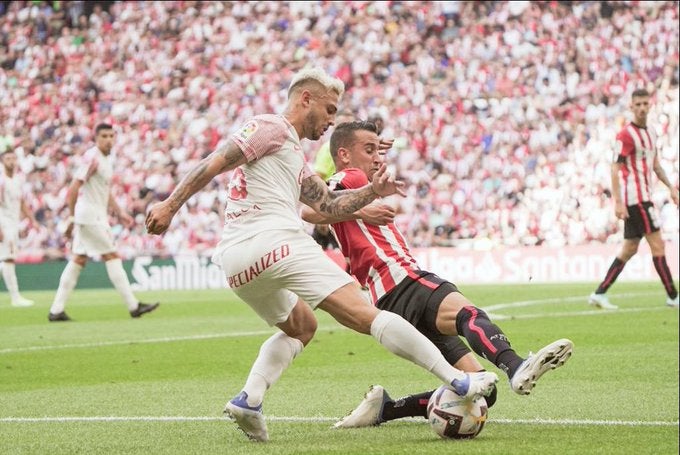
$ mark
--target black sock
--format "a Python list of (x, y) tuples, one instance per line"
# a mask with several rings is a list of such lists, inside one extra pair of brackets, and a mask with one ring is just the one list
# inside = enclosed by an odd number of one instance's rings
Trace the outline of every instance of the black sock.
[(511, 347), (509, 340), (504, 334), (499, 327), (492, 323), (484, 311), (476, 307), (470, 306), (466, 306), (461, 309), (456, 318), (456, 327), (459, 335), (463, 335), (474, 352), (488, 360), (506, 373), (510, 379), (514, 374), (516, 370), (523, 361), (521, 357), (517, 355)]
[(678, 292), (675, 287), (665, 256), (657, 256), (653, 258), (653, 262), (657, 272), (663, 284), (668, 296), (672, 299), (678, 296)]
[(427, 404), (434, 390), (428, 392), (424, 392), (419, 394), (411, 395), (395, 400), (391, 400), (386, 402), (383, 408), (381, 419), (384, 421), (388, 421), (406, 417), (420, 416), (426, 418), (427, 418)]
[(615, 281), (625, 266), (626, 262), (621, 261), (617, 256), (612, 263), (604, 279), (600, 284), (595, 292), (597, 294), (604, 294)]
[[(384, 422), (401, 418), (419, 416), (427, 419), (427, 406), (430, 398), (434, 391), (430, 391), (404, 397), (397, 400), (390, 400), (385, 403), (380, 418)], [(490, 408), (495, 404), (497, 397), (497, 389), (495, 384), (492, 391), (489, 396), (485, 397), (487, 403), (487, 407)]]

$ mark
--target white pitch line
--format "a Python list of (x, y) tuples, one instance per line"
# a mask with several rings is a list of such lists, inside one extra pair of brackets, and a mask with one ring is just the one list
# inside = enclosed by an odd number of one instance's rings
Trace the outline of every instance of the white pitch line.
[[(65, 416), (61, 417), (0, 417), (0, 423), (58, 423), (81, 422), (183, 422), (206, 421), (220, 421), (231, 422), (227, 417), (207, 416)], [(509, 424), (587, 426), (679, 426), (679, 421), (631, 421), (609, 420), (571, 419), (537, 419), (490, 419), (488, 423)], [(326, 417), (322, 416), (312, 417), (284, 416), (266, 416), (267, 421), (297, 423), (313, 423), (336, 422), (341, 417)], [(408, 418), (399, 420), (420, 423), (427, 423), (426, 419)]]
[[(101, 342), (83, 343), (77, 343), (58, 345), (53, 345), (31, 346), (0, 349), (0, 354), (6, 354), (22, 352), (65, 349), (76, 348), (91, 348), (112, 346), (136, 344), (163, 343), (169, 342), (201, 340), (223, 338), (231, 338), (249, 336), (269, 335), (275, 333), (273, 330), (262, 330), (258, 331), (252, 331), (221, 333), (205, 334), (170, 337), (164, 337), (134, 340), (105, 341)], [(341, 326), (318, 327), (317, 332), (331, 331), (345, 329)]]
[[(567, 297), (557, 297), (542, 299), (531, 300), (503, 303), (481, 307), (486, 311), (490, 312), (496, 310), (508, 308), (516, 308), (551, 303), (570, 303), (581, 302), (586, 306), (588, 303), (588, 296), (571, 296)], [(661, 295), (661, 292), (641, 292), (637, 293), (611, 294), (610, 296), (615, 299), (626, 299), (657, 295)]]
[(247, 332), (221, 333), (213, 334), (193, 335), (173, 337), (165, 337), (146, 339), (96, 342), (90, 343), (77, 343), (58, 345), (31, 346), (0, 349), (0, 354), (34, 351), (79, 348), (88, 348), (135, 344), (161, 343), (179, 341), (198, 340), (233, 337), (249, 336), (264, 335), (274, 333), (271, 331), (251, 331)]
[[(493, 320), (528, 319), (547, 317), (584, 316), (592, 316), (621, 313), (668, 310), (665, 306), (618, 309), (617, 311), (595, 310), (587, 310), (575, 312), (564, 312), (547, 314), (541, 313), (518, 315), (511, 316), (493, 313), (494, 310), (524, 307), (550, 303), (564, 303), (587, 302), (587, 296), (572, 296), (569, 297), (540, 299), (505, 303), (481, 307), (489, 316)], [(171, 337), (164, 337), (135, 340), (108, 341), (88, 343), (77, 343), (58, 345), (31, 346), (0, 349), (0, 355), (23, 352), (79, 348), (88, 348), (114, 346), (133, 344), (143, 344), (212, 339), (267, 335), (274, 331), (255, 331), (208, 334)], [(614, 294), (614, 298), (627, 299), (660, 294), (658, 292), (642, 292), (638, 293)], [(343, 330), (346, 328), (338, 325), (318, 329), (317, 331)]]
[(509, 320), (532, 319), (551, 317), (551, 318), (558, 317), (585, 316), (613, 315), (621, 313), (631, 313), (657, 311), (673, 311), (673, 309), (669, 309), (668, 307), (660, 305), (656, 307), (625, 308), (616, 310), (605, 310), (601, 309), (587, 310), (573, 312), (557, 312), (548, 314), (544, 313), (539, 313), (515, 315), (505, 315), (487, 312), (488, 316), (493, 320)]

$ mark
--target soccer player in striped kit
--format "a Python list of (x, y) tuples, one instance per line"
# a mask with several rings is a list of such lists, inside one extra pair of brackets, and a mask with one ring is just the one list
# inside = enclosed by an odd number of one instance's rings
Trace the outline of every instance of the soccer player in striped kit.
[(615, 281), (627, 263), (637, 252), (642, 236), (646, 239), (652, 253), (654, 265), (667, 293), (666, 306), (678, 308), (678, 294), (665, 255), (665, 249), (654, 205), (651, 200), (651, 192), (652, 170), (669, 190), (671, 198), (677, 207), (679, 201), (678, 190), (673, 187), (659, 161), (656, 151), (656, 140), (654, 132), (647, 129), (647, 120), (650, 104), (650, 95), (645, 89), (638, 89), (633, 92), (631, 98), (631, 107), (634, 119), (617, 134), (614, 160), (611, 171), (612, 194), (615, 204), (615, 213), (617, 218), (624, 220), (624, 241), (620, 251), (612, 263), (604, 279), (589, 299), (590, 304), (603, 309), (615, 310), (619, 307), (611, 303), (606, 295), (607, 291)]
[[(536, 353), (523, 358), (514, 351), (507, 336), (489, 318), (484, 312), (463, 296), (454, 284), (420, 268), (411, 254), (404, 236), (392, 222), (381, 225), (368, 224), (359, 212), (347, 216), (325, 217), (303, 207), (302, 218), (311, 223), (331, 223), (344, 255), (348, 259), (351, 271), (360, 283), (368, 287), (373, 305), (380, 309), (401, 315), (436, 345), (450, 364), (464, 371), (482, 371), (482, 366), (458, 336), (463, 336), (474, 351), (488, 360), (506, 373), (513, 391), (523, 395), (529, 394), (540, 377), (548, 371), (563, 365), (571, 355), (574, 343), (567, 339), (559, 339), (545, 346)], [(384, 165), (381, 144), (375, 125), (371, 122), (356, 121), (337, 125), (331, 137), (331, 154), (335, 161), (337, 172), (328, 182), (332, 190), (348, 190), (361, 187), (371, 181), (379, 168)], [(433, 391), (425, 392), (394, 401), (381, 386), (372, 386), (359, 406), (350, 414), (336, 424), (335, 428), (353, 428), (373, 425), (407, 416), (426, 416), (427, 402)]]
[(352, 214), (378, 197), (401, 193), (403, 182), (395, 181), (383, 167), (377, 171), (372, 182), (352, 191), (331, 192), (322, 179), (311, 170), (302, 151), (300, 139), (318, 140), (334, 122), (345, 84), (318, 68), (304, 68), (294, 75), (289, 86), (287, 107), (282, 115), (267, 114), (255, 116), (187, 174), (168, 198), (152, 207), (146, 217), (147, 232), (160, 235), (167, 230), (173, 217), (187, 200), (220, 173), (234, 169), (229, 187), (223, 234), (212, 260), (221, 264), (228, 286), (267, 323), (280, 329), (263, 344), (240, 393), (226, 404), (225, 411), (251, 440), (264, 442), (270, 439), (262, 408), (265, 394), (313, 338), (317, 325), (313, 310), (317, 308), (327, 312), (340, 323), (360, 333), (371, 335), (391, 352), (426, 369), (464, 396), (488, 395), (499, 378), (492, 372), (465, 373), (452, 367), (433, 343), (400, 316), (368, 305), (357, 284), (331, 260), (304, 230), (296, 205), (301, 202), (324, 214)]

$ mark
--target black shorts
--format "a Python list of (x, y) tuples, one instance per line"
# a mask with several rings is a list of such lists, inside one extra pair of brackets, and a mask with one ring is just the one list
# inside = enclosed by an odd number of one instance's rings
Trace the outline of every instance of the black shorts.
[(335, 237), (332, 231), (323, 232), (315, 225), (311, 236), (322, 248), (323, 250), (334, 249), (338, 249), (339, 246)]
[(419, 279), (413, 279), (408, 277), (403, 280), (387, 294), (380, 298), (376, 304), (379, 309), (396, 313), (404, 318), (435, 344), (449, 363), (453, 365), (464, 356), (471, 352), (467, 345), (458, 336), (444, 335), (436, 328), (436, 316), (442, 301), (448, 295), (454, 292), (459, 292), (456, 286), (432, 273), (424, 271), (418, 271)]
[(640, 204), (627, 206), (629, 216), (624, 222), (624, 239), (639, 239), (660, 229), (654, 206), (652, 202), (646, 201)]

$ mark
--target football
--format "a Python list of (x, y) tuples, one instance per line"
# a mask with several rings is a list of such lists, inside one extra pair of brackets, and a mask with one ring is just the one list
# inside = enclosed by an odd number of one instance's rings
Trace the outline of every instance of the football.
[(483, 397), (473, 399), (462, 397), (446, 386), (442, 385), (433, 394), (428, 403), (427, 412), (430, 425), (434, 432), (442, 438), (469, 439), (476, 437), (482, 430), (486, 421), (488, 413), (487, 403)]

